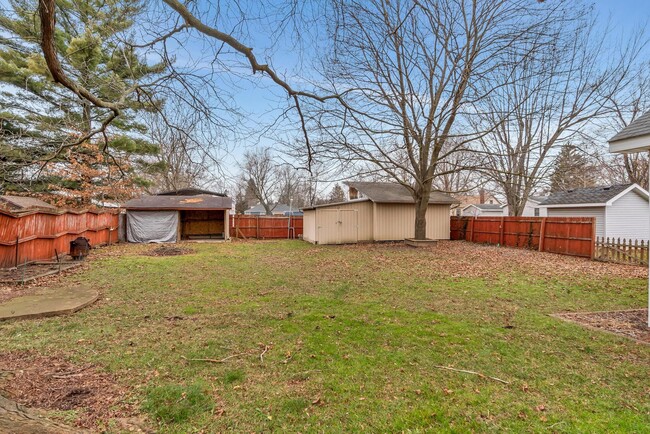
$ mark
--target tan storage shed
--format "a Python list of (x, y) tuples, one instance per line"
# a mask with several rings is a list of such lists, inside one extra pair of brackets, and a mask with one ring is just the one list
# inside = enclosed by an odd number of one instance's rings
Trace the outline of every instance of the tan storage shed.
[[(314, 244), (341, 244), (380, 241), (400, 241), (414, 236), (415, 209), (413, 200), (408, 190), (401, 185), (393, 183), (363, 182), (348, 182), (351, 200), (346, 202), (320, 205), (303, 208), (304, 215), (303, 224), (303, 239)], [(450, 206), (458, 202), (450, 196), (440, 192), (432, 192), (427, 213), (427, 239), (450, 239)]]

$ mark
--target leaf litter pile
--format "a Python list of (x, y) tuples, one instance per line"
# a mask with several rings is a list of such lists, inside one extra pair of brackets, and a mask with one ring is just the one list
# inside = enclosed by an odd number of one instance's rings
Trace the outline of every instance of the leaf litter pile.
[(4, 395), (25, 406), (48, 410), (57, 410), (61, 411), (76, 410), (75, 425), (85, 428), (92, 428), (111, 419), (119, 420), (123, 424), (129, 424), (129, 420), (135, 420), (136, 410), (133, 404), (126, 403), (127, 390), (118, 384), (113, 376), (101, 371), (91, 364), (75, 365), (58, 356), (43, 356), (33, 352), (16, 351), (0, 354), (0, 389)]
[(158, 257), (167, 256), (177, 256), (191, 254), (196, 252), (192, 249), (188, 248), (174, 245), (162, 245), (144, 253), (145, 255), (150, 256)]
[(554, 316), (592, 328), (607, 331), (628, 337), (645, 343), (650, 344), (650, 328), (647, 324), (648, 318), (648, 309), (635, 309), (637, 310), (614, 311), (579, 313), (561, 313)]

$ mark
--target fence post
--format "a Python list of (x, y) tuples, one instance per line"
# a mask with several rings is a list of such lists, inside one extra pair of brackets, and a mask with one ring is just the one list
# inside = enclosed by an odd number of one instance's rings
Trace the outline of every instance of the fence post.
[(541, 222), (540, 229), (539, 242), (538, 251), (543, 252), (545, 248), (546, 225), (546, 217), (542, 217)]
[(591, 260), (594, 260), (595, 256), (595, 251), (596, 231), (596, 224), (595, 217), (591, 217), (591, 225), (592, 229), (591, 234), (591, 241), (590, 256)]
[(256, 238), (259, 239), (259, 215), (257, 215), (256, 218)]
[(501, 217), (500, 225), (499, 242), (499, 246), (502, 247), (503, 247), (504, 243), (504, 231), (505, 217)]
[(476, 217), (471, 217), (470, 224), (469, 238), (469, 242), (473, 242), (474, 224)]

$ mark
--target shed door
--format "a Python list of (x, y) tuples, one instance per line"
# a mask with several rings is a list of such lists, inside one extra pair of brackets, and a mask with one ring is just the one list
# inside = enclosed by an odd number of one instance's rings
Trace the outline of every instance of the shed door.
[(318, 240), (319, 244), (331, 244), (354, 243), (358, 242), (358, 214), (357, 210), (334, 210), (324, 209), (317, 211), (319, 215), (317, 219)]
[(339, 210), (339, 243), (358, 243), (358, 210), (349, 210)]

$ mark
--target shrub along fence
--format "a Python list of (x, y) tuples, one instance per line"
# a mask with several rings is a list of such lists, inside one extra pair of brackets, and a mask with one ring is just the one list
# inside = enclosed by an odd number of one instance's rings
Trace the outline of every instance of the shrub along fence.
[(0, 209), (0, 268), (8, 268), (36, 261), (50, 260), (57, 256), (69, 253), (70, 242), (78, 237), (85, 237), (89, 239), (92, 246), (117, 242), (118, 216), (116, 211), (107, 212), (90, 211), (54, 210), (38, 210), (16, 213)]
[(640, 265), (647, 265), (649, 256), (648, 242), (644, 241), (620, 239), (596, 237), (594, 259), (611, 262)]
[(451, 240), (465, 240), (471, 242), (522, 248), (582, 257), (594, 258), (595, 226), (595, 218), (571, 217), (567, 218), (563, 217), (451, 217)]
[(230, 221), (230, 237), (249, 239), (247, 238), (264, 239), (295, 239), (301, 237), (303, 233), (303, 216), (254, 216), (237, 214), (239, 215), (232, 215)]

